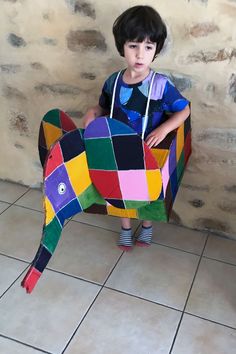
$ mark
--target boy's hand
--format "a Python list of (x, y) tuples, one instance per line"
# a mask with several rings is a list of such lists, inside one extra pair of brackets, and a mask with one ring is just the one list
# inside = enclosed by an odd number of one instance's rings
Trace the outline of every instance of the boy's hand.
[(96, 117), (94, 116), (89, 116), (85, 115), (87, 116), (83, 117), (83, 125), (85, 129)]
[(188, 104), (183, 110), (173, 113), (170, 118), (169, 118), (163, 123), (158, 127), (151, 132), (147, 137), (145, 141), (149, 147), (150, 148), (154, 146), (156, 146), (165, 138), (167, 134), (177, 128), (186, 120), (190, 113), (190, 108)]
[(101, 107), (99, 105), (95, 105), (97, 106), (92, 107), (87, 111), (82, 120), (83, 120), (83, 125), (85, 129), (93, 120), (100, 116), (103, 116), (108, 113)]
[(167, 129), (163, 126), (159, 126), (159, 127), (153, 130), (147, 137), (145, 141), (149, 148), (156, 146), (165, 138), (168, 133)]

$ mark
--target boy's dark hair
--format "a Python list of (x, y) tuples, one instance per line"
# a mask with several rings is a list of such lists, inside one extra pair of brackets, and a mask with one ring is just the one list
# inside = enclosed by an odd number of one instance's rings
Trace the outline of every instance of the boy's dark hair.
[(135, 6), (128, 9), (119, 16), (115, 21), (113, 25), (113, 33), (115, 40), (116, 47), (121, 56), (124, 56), (124, 44), (128, 41), (134, 41), (141, 42), (147, 38), (152, 42), (156, 44), (156, 50), (154, 58), (155, 58), (162, 48), (164, 44), (167, 34), (166, 27), (162, 19), (159, 14), (156, 10), (149, 6)]

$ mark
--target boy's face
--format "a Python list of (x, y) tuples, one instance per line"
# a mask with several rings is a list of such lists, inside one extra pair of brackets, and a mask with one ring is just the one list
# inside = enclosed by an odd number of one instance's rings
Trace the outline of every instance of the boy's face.
[(126, 42), (124, 46), (124, 56), (128, 66), (128, 69), (135, 73), (140, 74), (144, 74), (149, 71), (149, 67), (154, 57), (156, 49), (156, 43), (151, 42), (149, 39), (145, 39), (143, 42), (129, 41)]

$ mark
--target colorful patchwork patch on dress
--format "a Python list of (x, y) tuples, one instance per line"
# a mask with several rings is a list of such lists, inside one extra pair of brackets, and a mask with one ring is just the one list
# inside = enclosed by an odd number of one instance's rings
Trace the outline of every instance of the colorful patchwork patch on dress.
[(145, 142), (128, 126), (114, 119), (104, 118), (98, 118), (91, 123), (85, 131), (84, 136), (85, 148), (87, 156), (90, 177), (93, 183), (101, 195), (107, 202), (115, 207), (125, 209), (138, 208), (151, 202), (159, 197), (162, 188), (161, 175), (157, 162)]

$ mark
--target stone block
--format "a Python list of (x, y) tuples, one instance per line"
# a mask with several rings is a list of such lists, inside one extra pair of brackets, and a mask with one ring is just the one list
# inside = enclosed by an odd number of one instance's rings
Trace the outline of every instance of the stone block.
[(43, 84), (43, 83), (36, 86), (35, 85), (35, 90), (41, 92), (42, 94), (46, 94), (50, 93), (62, 95), (68, 94), (73, 95), (77, 95), (82, 92), (81, 91), (80, 88), (73, 86), (65, 84)]
[(18, 113), (10, 119), (10, 128), (19, 132), (21, 134), (19, 135), (24, 135), (28, 136), (29, 134), (28, 120), (27, 119), (25, 115), (21, 113)]
[(17, 34), (11, 33), (10, 33), (8, 37), (8, 41), (12, 46), (17, 47), (22, 47), (26, 46), (26, 44), (25, 40), (21, 37), (16, 35)]
[(81, 30), (73, 31), (71, 30), (68, 35), (67, 38), (67, 45), (69, 49), (70, 50), (74, 52), (83, 50), (88, 50), (95, 49), (101, 51), (106, 51), (107, 47), (104, 36), (99, 31), (93, 30)]
[(0, 65), (0, 67), (1, 71), (5, 73), (9, 73), (14, 74), (21, 71), (21, 65), (15, 64), (4, 64)]
[(96, 13), (94, 8), (89, 2), (81, 1), (76, 1), (74, 7), (74, 12), (76, 13), (78, 12), (84, 15), (93, 18), (91, 19), (96, 19)]
[(203, 37), (207, 36), (213, 32), (215, 32), (219, 31), (219, 27), (213, 23), (211, 22), (202, 22), (204, 23), (199, 23), (190, 27), (189, 32), (191, 36), (196, 37)]

